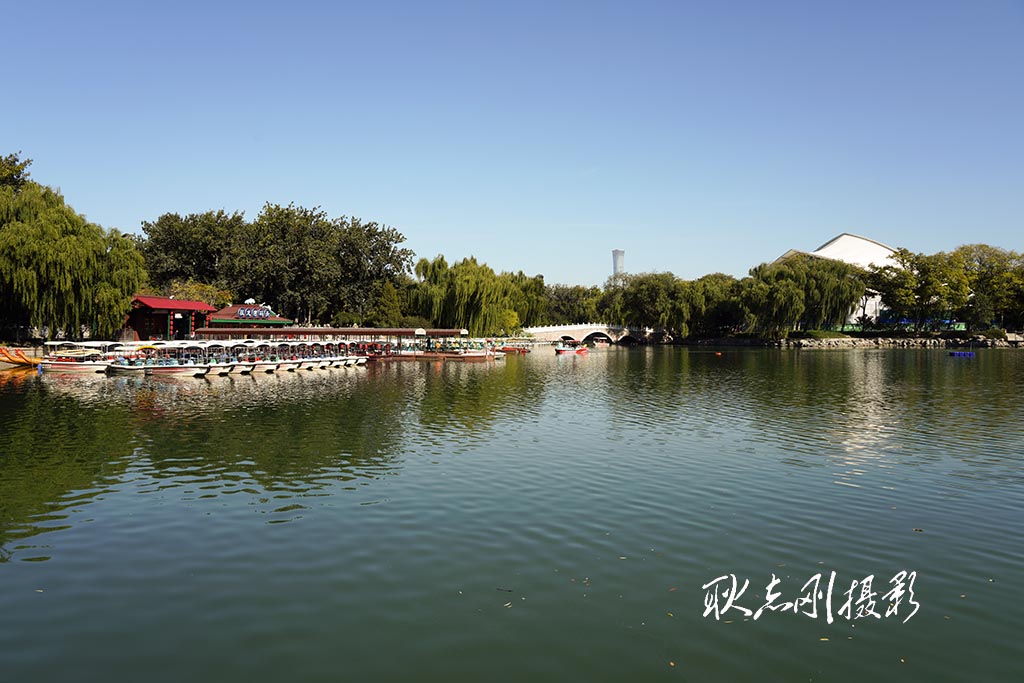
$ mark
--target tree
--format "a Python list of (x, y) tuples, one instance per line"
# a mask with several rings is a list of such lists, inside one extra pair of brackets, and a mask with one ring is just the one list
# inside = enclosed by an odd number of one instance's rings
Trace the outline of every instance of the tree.
[(963, 245), (955, 250), (952, 254), (962, 259), (969, 289), (971, 293), (966, 305), (961, 308), (958, 315), (967, 322), (971, 329), (984, 329), (995, 323), (1003, 326), (1008, 319), (1014, 320), (1015, 294), (1020, 290), (1019, 273), (1024, 262), (1018, 253), (983, 244)]
[(883, 304), (893, 312), (897, 318), (910, 320), (917, 332), (927, 326), (937, 327), (968, 303), (970, 292), (963, 254), (943, 253), (927, 255), (900, 248), (891, 256), (897, 265), (872, 268), (870, 277), (871, 287), (881, 295)]
[(86, 327), (96, 336), (112, 336), (121, 326), (130, 307), (131, 298), (145, 282), (144, 260), (133, 241), (115, 230), (109, 231), (87, 221), (64, 202), (64, 198), (54, 190), (27, 180), (19, 186), (8, 184), (0, 188), (0, 298), (6, 303), (4, 312), (8, 325), (37, 327), (50, 338), (60, 333), (76, 339)]
[(367, 314), (366, 324), (376, 327), (395, 327), (401, 324), (402, 314), (398, 291), (391, 282), (386, 280), (380, 285), (378, 294), (375, 298), (373, 305)]
[(548, 303), (543, 275), (527, 276), (521, 271), (514, 273), (501, 273), (500, 277), (504, 283), (516, 315), (516, 324), (511, 326), (502, 325), (507, 329), (519, 329), (523, 326), (531, 326), (537, 324), (546, 317), (546, 311)]
[[(866, 291), (866, 274), (856, 266), (841, 261), (800, 254), (769, 264), (761, 264), (750, 271), (751, 276), (769, 283), (769, 298), (765, 303), (769, 309), (751, 312), (756, 316), (782, 326), (775, 329), (817, 329), (841, 325), (847, 320)], [(787, 281), (800, 291), (800, 297), (793, 297), (788, 286), (780, 287), (781, 281)], [(794, 317), (788, 321), (775, 318), (788, 310)], [(773, 296), (782, 296), (783, 300), (773, 301)], [(798, 298), (801, 305), (795, 305)]]
[(691, 312), (694, 303), (693, 298), (694, 291), (688, 283), (667, 272), (628, 275), (623, 278), (622, 303), (626, 324), (635, 326), (661, 328), (677, 338), (689, 336), (688, 326)]
[(485, 264), (478, 263), (475, 258), (469, 257), (450, 266), (441, 255), (432, 260), (421, 258), (415, 265), (417, 282), (410, 296), (413, 312), (430, 320), (441, 328), (464, 328), (479, 336), (509, 334), (522, 328), (522, 315), (539, 315), (546, 303), (543, 299), (543, 279), (539, 276), (531, 278), (519, 273), (507, 273), (497, 274)]
[(545, 286), (545, 316), (540, 322), (551, 324), (570, 324), (599, 321), (597, 309), (602, 293), (601, 289), (597, 287), (585, 287), (578, 285), (573, 286), (561, 284)]
[(702, 276), (693, 282), (694, 289), (693, 300), (695, 305), (691, 320), (691, 331), (694, 336), (700, 338), (708, 338), (724, 336), (736, 330), (743, 324), (744, 318), (738, 295), (738, 281), (732, 276), (720, 273)]
[(229, 305), (236, 300), (234, 295), (231, 291), (190, 279), (186, 281), (175, 280), (160, 290), (158, 294), (172, 297), (176, 299), (204, 302), (218, 308), (222, 308)]
[(176, 213), (166, 213), (153, 222), (144, 222), (142, 227), (147, 237), (142, 243), (142, 250), (153, 287), (165, 288), (175, 281), (192, 281), (209, 285), (219, 289), (229, 289), (227, 262), (247, 224), (241, 212), (229, 214), (222, 210), (189, 214), (183, 217)]
[(228, 258), (226, 271), (238, 299), (252, 298), (269, 304), (282, 315), (308, 324), (326, 314), (333, 303), (332, 291), (341, 276), (335, 257), (340, 227), (318, 208), (309, 209), (291, 204), (284, 206), (267, 203), (254, 221), (241, 227)]
[(406, 238), (396, 229), (373, 222), (365, 222), (355, 217), (349, 218), (343, 216), (335, 221), (337, 239), (329, 245), (333, 255), (338, 276), (331, 289), (340, 308), (358, 314), (356, 319), (361, 322), (365, 311), (370, 309), (376, 297), (383, 295), (383, 283), (398, 285), (411, 267), (413, 252), (400, 246)]
[(25, 182), (29, 182), (29, 174), (27, 169), (32, 163), (31, 159), (20, 160), (21, 151), (0, 157), (0, 187), (12, 187), (17, 190), (24, 186)]
[(749, 330), (768, 339), (778, 339), (787, 337), (805, 311), (805, 302), (804, 291), (791, 277), (772, 277), (779, 274), (776, 270), (754, 268), (750, 277), (740, 281), (739, 290), (740, 301), (746, 315), (746, 323)]

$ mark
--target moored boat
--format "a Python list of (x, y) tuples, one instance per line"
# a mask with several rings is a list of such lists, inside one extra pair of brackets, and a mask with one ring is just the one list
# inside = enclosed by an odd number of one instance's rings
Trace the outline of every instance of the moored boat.
[(141, 375), (145, 374), (145, 363), (142, 359), (119, 358), (110, 362), (106, 370), (109, 374), (116, 375)]
[(78, 342), (52, 341), (45, 343), (46, 353), (37, 366), (45, 372), (79, 373), (83, 374), (100, 373), (105, 373), (111, 361), (104, 357), (107, 350), (117, 344), (113, 342)]
[(584, 345), (580, 344), (559, 342), (555, 347), (555, 351), (556, 355), (582, 355), (588, 353), (588, 348)]
[(202, 363), (196, 363), (192, 361), (181, 361), (177, 359), (170, 359), (165, 358), (158, 359), (145, 366), (145, 375), (168, 376), (172, 375), (181, 376), (187, 376), (202, 377), (209, 373), (211, 365)]

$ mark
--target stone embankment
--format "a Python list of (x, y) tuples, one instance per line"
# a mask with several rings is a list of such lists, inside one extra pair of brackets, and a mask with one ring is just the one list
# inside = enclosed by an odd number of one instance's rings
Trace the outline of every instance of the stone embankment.
[(766, 342), (766, 345), (784, 348), (810, 349), (884, 348), (1011, 348), (1019, 346), (1019, 342), (1014, 342), (998, 339), (988, 339), (980, 336), (968, 339), (950, 339), (923, 337), (913, 338), (857, 338), (813, 339), (787, 339), (776, 342)]
[(893, 337), (863, 338), (848, 337), (825, 339), (797, 338), (772, 341), (744, 338), (730, 338), (700, 341), (700, 345), (731, 346), (749, 346), (803, 349), (861, 349), (884, 348), (1024, 348), (1020, 335), (1009, 334), (1007, 340), (991, 339), (979, 336), (966, 339), (952, 339), (928, 337), (904, 338)]

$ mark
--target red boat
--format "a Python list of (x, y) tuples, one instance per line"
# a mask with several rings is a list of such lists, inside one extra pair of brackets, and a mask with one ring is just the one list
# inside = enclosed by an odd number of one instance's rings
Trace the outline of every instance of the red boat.
[(582, 355), (588, 353), (588, 347), (582, 344), (561, 342), (555, 346), (556, 355), (566, 355), (575, 354)]

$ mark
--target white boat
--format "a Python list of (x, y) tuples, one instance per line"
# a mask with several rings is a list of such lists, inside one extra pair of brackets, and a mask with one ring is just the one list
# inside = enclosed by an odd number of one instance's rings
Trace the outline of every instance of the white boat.
[(145, 374), (159, 376), (188, 376), (201, 377), (206, 375), (210, 370), (209, 364), (190, 362), (181, 362), (175, 359), (163, 359), (145, 366)]
[(145, 372), (145, 361), (140, 359), (132, 359), (121, 357), (110, 362), (106, 370), (109, 374), (116, 375), (143, 375)]
[(172, 340), (168, 341), (149, 342), (146, 347), (154, 352), (146, 358), (145, 375), (168, 376), (173, 375), (202, 377), (209, 373), (211, 367), (206, 361), (206, 350), (197, 342)]
[(201, 347), (205, 352), (205, 363), (210, 366), (209, 375), (224, 376), (231, 374), (235, 366), (235, 361), (228, 353), (224, 344), (216, 341), (209, 342), (200, 342)]
[(231, 374), (250, 374), (252, 371), (255, 363), (242, 360), (236, 360), (232, 362)]
[(258, 373), (274, 373), (278, 369), (279, 363), (278, 361), (274, 361), (267, 359), (260, 359), (262, 360), (257, 360), (252, 363), (252, 368), (251, 372), (255, 374)]
[(39, 368), (45, 372), (79, 373), (84, 374), (105, 373), (110, 364), (110, 360), (104, 357), (107, 350), (117, 345), (115, 342), (79, 342), (51, 341), (45, 343), (46, 350), (45, 355), (39, 364)]
[(286, 359), (279, 360), (278, 371), (294, 371), (298, 369), (301, 361), (299, 359), (289, 358), (284, 358)]

